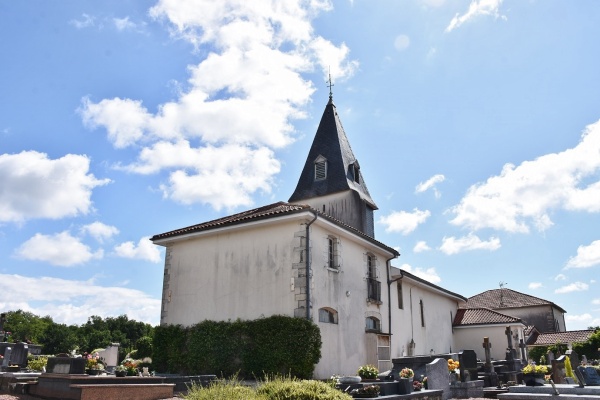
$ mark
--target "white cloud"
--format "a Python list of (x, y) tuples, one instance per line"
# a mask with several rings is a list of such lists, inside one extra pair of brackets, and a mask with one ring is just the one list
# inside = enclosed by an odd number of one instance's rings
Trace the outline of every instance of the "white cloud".
[(577, 250), (577, 254), (575, 257), (571, 257), (567, 263), (566, 268), (586, 268), (594, 266), (600, 264), (600, 239), (592, 242), (589, 246), (579, 246)]
[(89, 171), (90, 160), (85, 156), (69, 154), (54, 160), (48, 158), (46, 154), (33, 151), (26, 151), (16, 154), (0, 154), (0, 218), (0, 222), (22, 222), (29, 219), (40, 218), (60, 219), (89, 213), (92, 209), (91, 195), (94, 188), (109, 183), (108, 179), (98, 180)]
[(444, 181), (445, 180), (445, 176), (441, 174), (436, 174), (424, 182), (419, 183), (415, 189), (415, 193), (421, 193), (426, 191), (429, 189), (433, 189), (436, 198), (440, 198), (440, 194), (435, 185)]
[(538, 289), (544, 286), (543, 285), (543, 284), (539, 282), (531, 282), (530, 284), (529, 282), (528, 288), (533, 290)]
[(400, 268), (414, 275), (431, 283), (436, 284), (440, 283), (441, 279), (434, 268), (423, 269), (421, 268), (414, 268), (408, 264), (403, 264)]
[(399, 232), (406, 235), (414, 231), (418, 226), (426, 221), (430, 215), (430, 211), (427, 210), (423, 211), (415, 208), (412, 213), (404, 211), (393, 212), (387, 216), (381, 216), (378, 222), (382, 224), (386, 225), (386, 232)]
[[(155, 299), (138, 290), (116, 287), (95, 285), (92, 280), (86, 281), (67, 280), (49, 277), (29, 277), (17, 275), (0, 274), (0, 282), (11, 282), (11, 285), (4, 285), (0, 294), (0, 310), (21, 309), (39, 315), (51, 315), (55, 322), (69, 324), (84, 324), (89, 316), (96, 315), (103, 317), (114, 317), (125, 314), (131, 319), (157, 325), (160, 314), (160, 299)], [(45, 304), (39, 307), (34, 305), (41, 302)]]
[(576, 292), (586, 291), (589, 289), (589, 285), (585, 283), (581, 282), (576, 282), (562, 287), (555, 290), (554, 293), (559, 294), (563, 294), (567, 293)]
[(571, 315), (569, 314), (565, 315), (565, 320), (568, 322), (586, 322), (591, 321), (593, 317), (588, 313), (583, 313), (585, 314), (575, 315)]
[(136, 246), (132, 241), (125, 242), (119, 245), (114, 248), (116, 254), (121, 257), (133, 259), (138, 259), (145, 260), (156, 263), (160, 262), (162, 258), (158, 246), (154, 245), (149, 239), (149, 237), (142, 237)]
[(418, 253), (431, 250), (431, 249), (427, 244), (425, 241), (418, 241), (414, 247), (413, 250), (414, 253)]
[(486, 250), (495, 251), (501, 247), (500, 239), (496, 237), (490, 237), (488, 241), (483, 241), (476, 235), (471, 233), (466, 236), (460, 238), (450, 237), (444, 237), (443, 242), (439, 249), (444, 253), (450, 255), (472, 250)]
[(94, 26), (95, 22), (95, 18), (94, 17), (84, 13), (79, 20), (75, 19), (70, 20), (69, 23), (78, 29), (81, 29), (89, 27)]
[(421, 0), (421, 4), (422, 3), (427, 6), (432, 7), (436, 7), (434, 8), (440, 7), (444, 4), (446, 0)]
[(103, 223), (97, 221), (90, 224), (86, 225), (81, 228), (81, 233), (86, 233), (95, 238), (98, 242), (102, 243), (106, 240), (119, 233), (119, 231), (116, 227), (107, 225)]
[(46, 262), (56, 266), (67, 267), (83, 264), (94, 258), (98, 259), (103, 257), (102, 249), (92, 253), (90, 248), (75, 237), (71, 236), (69, 232), (65, 231), (54, 235), (44, 235), (38, 233), (24, 243), (15, 251), (15, 255), (20, 258), (30, 260)]
[(394, 47), (399, 51), (403, 51), (407, 49), (409, 47), (410, 43), (410, 38), (406, 35), (402, 34), (397, 36), (394, 41)]
[(555, 281), (566, 280), (567, 278), (564, 274), (560, 273), (557, 275), (556, 275), (554, 279)]
[[(586, 127), (579, 144), (575, 147), (559, 153), (548, 154), (531, 161), (526, 161), (516, 167), (510, 164), (505, 165), (500, 175), (489, 178), (485, 183), (476, 184), (470, 187), (460, 203), (451, 209), (455, 216), (451, 223), (475, 230), (486, 228), (525, 233), (529, 231), (531, 224), (541, 232), (553, 225), (549, 214), (557, 208), (571, 211), (600, 212), (600, 182), (597, 177), (600, 170), (600, 121)], [(594, 181), (588, 183), (589, 178)]]
[[(106, 129), (110, 141), (118, 148), (134, 146), (141, 149), (138, 160), (133, 164), (120, 167), (140, 173), (169, 171), (169, 182), (162, 185), (165, 197), (184, 203), (208, 203), (216, 209), (251, 204), (251, 195), (258, 190), (269, 192), (274, 183), (273, 178), (279, 171), (279, 163), (273, 151), (291, 144), (296, 139), (292, 121), (306, 116), (305, 110), (315, 89), (313, 83), (302, 75), (321, 69), (324, 77), (330, 67), (333, 79), (342, 79), (354, 73), (359, 64), (348, 59), (350, 51), (345, 44), (335, 45), (314, 33), (311, 21), (319, 12), (331, 9), (329, 1), (296, 1), (256, 3), (227, 0), (217, 2), (205, 0), (185, 1), (162, 0), (150, 10), (151, 17), (168, 20), (174, 33), (202, 49), (206, 57), (196, 65), (189, 66), (188, 88), (182, 90), (177, 99), (160, 105), (155, 113), (150, 112), (139, 100), (115, 98), (94, 102), (85, 97), (79, 110), (86, 127)], [(186, 149), (185, 158), (171, 159), (173, 149)], [(241, 155), (245, 168), (231, 168)], [(208, 156), (219, 161), (207, 167), (203, 157)], [(148, 154), (164, 156), (159, 160), (149, 160)], [(197, 186), (190, 189), (189, 183)]]
[(600, 305), (600, 298), (598, 299), (596, 299), (592, 300), (592, 304), (595, 305)]
[(501, 15), (499, 12), (500, 5), (502, 4), (502, 0), (472, 0), (466, 13), (462, 15), (458, 13), (455, 15), (446, 29), (446, 32), (450, 32), (469, 20), (478, 16), (485, 15), (490, 15), (499, 18), (506, 19), (506, 17)]
[(120, 31), (136, 28), (136, 24), (130, 21), (128, 16), (123, 18), (113, 18), (113, 22), (117, 30)]

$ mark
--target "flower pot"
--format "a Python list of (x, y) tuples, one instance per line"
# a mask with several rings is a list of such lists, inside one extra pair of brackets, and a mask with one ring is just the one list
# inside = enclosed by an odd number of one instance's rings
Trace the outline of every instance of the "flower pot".
[(118, 377), (123, 377), (127, 376), (127, 371), (115, 371), (115, 376)]
[(523, 376), (523, 380), (526, 386), (543, 386), (545, 383), (545, 378), (544, 374), (524, 374)]
[(90, 369), (88, 371), (88, 375), (99, 375), (103, 372), (102, 370)]
[(413, 385), (413, 379), (411, 378), (400, 378), (399, 383), (398, 381), (399, 394), (408, 394), (412, 393)]

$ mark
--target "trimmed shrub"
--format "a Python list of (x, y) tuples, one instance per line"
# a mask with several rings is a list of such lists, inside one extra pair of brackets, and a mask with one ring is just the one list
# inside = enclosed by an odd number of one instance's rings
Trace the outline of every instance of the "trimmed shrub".
[(257, 389), (257, 393), (264, 396), (267, 399), (277, 400), (282, 399), (307, 400), (345, 400), (352, 399), (351, 396), (336, 389), (330, 384), (324, 382), (312, 380), (299, 380), (291, 378), (275, 378), (260, 385)]

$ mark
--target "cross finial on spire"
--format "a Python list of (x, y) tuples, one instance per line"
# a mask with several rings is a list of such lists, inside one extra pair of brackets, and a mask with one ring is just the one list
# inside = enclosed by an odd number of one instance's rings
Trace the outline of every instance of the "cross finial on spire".
[(328, 83), (329, 91), (329, 99), (332, 100), (332, 86), (334, 86), (334, 84), (332, 83), (330, 71), (329, 69), (329, 78), (327, 82)]

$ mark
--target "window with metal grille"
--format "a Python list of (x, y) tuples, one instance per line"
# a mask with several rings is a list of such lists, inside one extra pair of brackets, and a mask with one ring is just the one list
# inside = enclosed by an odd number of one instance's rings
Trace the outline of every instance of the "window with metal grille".
[(330, 235), (327, 239), (328, 248), (327, 251), (327, 268), (338, 269), (340, 266), (339, 242), (339, 239)]

